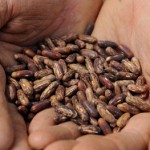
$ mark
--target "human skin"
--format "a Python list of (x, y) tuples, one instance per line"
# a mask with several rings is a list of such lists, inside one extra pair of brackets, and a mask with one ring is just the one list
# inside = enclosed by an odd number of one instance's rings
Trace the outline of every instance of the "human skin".
[(16, 63), (13, 56), (15, 53), (20, 52), (23, 48), (27, 46), (32, 45), (41, 40), (47, 36), (57, 37), (70, 32), (71, 31), (77, 33), (82, 33), (85, 29), (88, 24), (95, 21), (101, 6), (101, 1), (97, 0), (82, 0), (82, 2), (79, 0), (73, 1), (75, 0), (14, 0), (0, 0), (0, 62), (0, 96), (0, 107), (1, 105), (0, 114), (0, 123), (1, 121), (0, 130), (0, 150), (23, 150), (27, 150), (31, 149), (28, 144), (27, 139), (27, 128), (25, 123), (23, 119), (17, 112), (16, 108), (8, 103), (5, 96), (5, 86), (6, 84), (4, 71), (2, 67), (10, 66)]
[[(47, 109), (37, 115), (33, 120), (30, 125), (29, 130), (30, 133), (29, 138), (29, 142), (32, 147), (39, 148), (44, 148), (44, 150), (88, 150), (97, 150), (101, 149), (105, 150), (109, 149), (110, 150), (127, 150), (125, 149), (132, 150), (134, 149), (139, 150), (144, 150), (148, 149), (148, 144), (150, 140), (150, 113), (143, 113), (135, 116), (131, 119), (126, 127), (119, 133), (109, 135), (104, 137), (100, 136), (92, 135), (83, 136), (81, 137), (78, 131), (77, 126), (70, 122), (60, 124), (59, 126), (54, 125), (53, 118), (55, 114), (52, 109)], [(143, 0), (105, 0), (96, 22), (94, 30), (92, 34), (94, 36), (101, 40), (109, 40), (124, 44), (128, 46), (133, 52), (136, 57), (140, 60), (142, 67), (143, 73), (147, 80), (148, 84), (150, 84), (150, 80), (149, 76), (150, 72), (149, 67), (149, 60), (150, 56), (149, 51), (150, 45), (149, 41), (150, 35), (149, 29), (150, 23), (149, 13), (150, 13), (150, 0), (141, 1)], [(43, 129), (43, 124), (45, 125)], [(39, 125), (36, 124), (39, 123)]]
[[(1, 26), (0, 37), (1, 44), (0, 51), (0, 62), (4, 67), (11, 64), (16, 63), (13, 59), (13, 54), (20, 51), (23, 46), (31, 45), (45, 36), (51, 36), (56, 37), (70, 32), (70, 30), (77, 33), (82, 33), (88, 23), (94, 21), (101, 4), (99, 0), (88, 0), (79, 1), (41, 0), (34, 1), (14, 0), (4, 1), (0, 0), (0, 6), (4, 6), (0, 10), (0, 28)], [(57, 126), (54, 124), (53, 119), (55, 113), (53, 109), (46, 109), (35, 116), (29, 127), (29, 143), (31, 147), (35, 149), (56, 150), (81, 150), (89, 149), (87, 150), (105, 149), (114, 150), (129, 149), (143, 150), (148, 148), (148, 145), (150, 133), (150, 115), (147, 113), (140, 114), (132, 118), (124, 130), (118, 134), (114, 134), (103, 137), (97, 136), (81, 136), (77, 129), (77, 126), (73, 123), (69, 122), (63, 123)], [(95, 27), (92, 35), (102, 40), (110, 40), (127, 45), (134, 52), (135, 56), (140, 59), (144, 74), (149, 84), (149, 68), (147, 67), (149, 63), (149, 50), (150, 46), (148, 41), (149, 37), (149, 29), (150, 21), (148, 16), (150, 9), (150, 2), (147, 0), (144, 1), (140, 0), (106, 0), (102, 8), (96, 21)], [(30, 149), (26, 142), (26, 133), (22, 138), (24, 143), (19, 147), (17, 143), (22, 143), (13, 138), (13, 128), (18, 129), (21, 134), (24, 130), (24, 123), (19, 116), (20, 120), (16, 120), (21, 125), (17, 126), (11, 122), (15, 121), (9, 114), (10, 111), (14, 113), (17, 117), (17, 113), (9, 108), (4, 95), (4, 87), (1, 87), (2, 102), (0, 106), (5, 108), (1, 115), (6, 127), (5, 129), (3, 124), (1, 124), (0, 129), (1, 136), (0, 149), (6, 149), (11, 146), (13, 141), (9, 141), (10, 139), (14, 139), (14, 143), (13, 147), (20, 149), (26, 145)], [(10, 142), (8, 145), (1, 137), (5, 136), (7, 132), (6, 140)], [(1, 69), (1, 79), (5, 77), (3, 70)], [(67, 16), (67, 20), (62, 19), (63, 16)], [(70, 11), (75, 13), (71, 15)], [(14, 137), (19, 137), (17, 134)], [(11, 126), (12, 123), (15, 127)], [(94, 14), (91, 17), (90, 14)], [(97, 10), (94, 12), (90, 11)], [(20, 140), (21, 138), (16, 138)], [(81, 18), (77, 17), (81, 16)]]

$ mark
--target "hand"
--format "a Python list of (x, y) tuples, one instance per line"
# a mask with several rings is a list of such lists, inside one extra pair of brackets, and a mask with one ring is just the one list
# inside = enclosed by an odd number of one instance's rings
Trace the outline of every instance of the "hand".
[[(134, 150), (132, 149), (141, 150), (148, 149), (148, 143), (150, 143), (150, 113), (144, 113), (137, 115), (132, 118), (124, 129), (119, 133), (113, 134), (103, 137), (94, 135), (90, 135), (79, 137), (80, 135), (77, 131), (77, 126), (70, 122), (63, 123), (59, 125), (54, 125), (53, 118), (55, 114), (52, 109), (48, 109), (39, 113), (33, 120), (29, 128), (30, 135), (29, 138), (30, 145), (35, 148), (40, 149), (44, 148), (44, 150), (87, 150), (97, 150), (101, 149), (106, 150), (114, 150), (118, 149), (119, 150), (123, 149)], [(96, 37), (101, 40), (109, 40), (114, 41), (118, 43), (122, 43), (126, 45), (134, 52), (135, 56), (140, 59), (143, 70), (144, 75), (146, 78), (148, 83), (150, 84), (150, 79), (149, 77), (150, 71), (148, 67), (149, 65), (149, 50), (150, 46), (149, 41), (149, 32), (150, 21), (149, 17), (150, 9), (150, 3), (148, 0), (144, 1), (138, 0), (106, 0), (102, 7), (96, 22), (95, 28), (92, 35)]]
[[(18, 52), (25, 46), (32, 45), (46, 36), (60, 36), (67, 33), (71, 31), (77, 33), (83, 32), (88, 23), (94, 22), (99, 11), (101, 5), (101, 1), (97, 0), (88, 0), (88, 2), (85, 0), (79, 1), (81, 0), (36, 0), (36, 2), (33, 0), (0, 0), (0, 53), (0, 62), (3, 67), (15, 64), (14, 56), (13, 58), (14, 53)], [(4, 93), (5, 87), (1, 87), (2, 89), (0, 93), (1, 101), (1, 117), (0, 134), (1, 132), (0, 141), (0, 149), (5, 150), (10, 148), (15, 149), (23, 149), (28, 150), (26, 127), (20, 115), (16, 112), (15, 108), (11, 105), (9, 109)], [(0, 76), (2, 81), (0, 85), (5, 85), (4, 80), (5, 75), (1, 67)], [(95, 8), (92, 11), (91, 8)]]
[(5, 91), (6, 79), (4, 71), (1, 65), (0, 67), (0, 84), (1, 82), (0, 89), (0, 125), (0, 150), (9, 150), (7, 149), (15, 150), (19, 149), (24, 150), (30, 150), (27, 140), (27, 131), (25, 123), (23, 119), (19, 114), (17, 111), (16, 107), (12, 104), (7, 103), (7, 101), (5, 95)]

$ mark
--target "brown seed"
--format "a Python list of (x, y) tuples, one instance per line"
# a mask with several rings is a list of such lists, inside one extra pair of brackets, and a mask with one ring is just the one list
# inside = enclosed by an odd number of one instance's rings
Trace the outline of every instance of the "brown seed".
[(62, 104), (57, 100), (57, 99), (56, 95), (52, 95), (50, 98), (50, 102), (52, 107), (56, 107), (57, 106)]
[(14, 78), (24, 78), (22, 77), (26, 78), (34, 77), (32, 76), (34, 75), (32, 71), (28, 70), (20, 70), (22, 71), (17, 71), (12, 73), (11, 76)]
[(87, 99), (91, 104), (94, 104), (95, 103), (94, 99), (94, 95), (93, 91), (91, 87), (86, 88), (86, 91), (85, 91)]
[(117, 48), (117, 50), (123, 52), (127, 58), (132, 58), (133, 57), (133, 53), (132, 52), (129, 48), (122, 44), (120, 44)]
[(47, 76), (53, 73), (52, 69), (43, 69), (38, 71), (37, 70), (34, 74), (34, 76), (37, 80), (37, 78), (41, 78), (45, 76)]
[(104, 135), (111, 134), (112, 132), (112, 131), (108, 123), (102, 118), (98, 119), (98, 124), (100, 127)]
[(17, 61), (27, 64), (31, 62), (33, 62), (33, 60), (26, 55), (18, 53), (14, 55), (14, 57)]
[(89, 43), (86, 43), (85, 48), (85, 49), (89, 49), (90, 50), (94, 48), (94, 45)]
[(95, 23), (93, 22), (92, 22), (88, 24), (84, 32), (85, 35), (91, 35), (93, 31)]
[(99, 127), (92, 125), (81, 125), (79, 128), (80, 132), (83, 134), (100, 134), (101, 130)]
[(38, 72), (38, 69), (34, 63), (28, 63), (28, 65), (27, 65), (29, 70), (33, 72), (34, 74), (37, 70)]
[(55, 124), (59, 124), (67, 121), (69, 119), (67, 117), (61, 114), (56, 114), (58, 115), (54, 117), (54, 120)]
[(123, 113), (116, 107), (112, 105), (107, 105), (106, 108), (113, 114), (115, 118), (119, 118)]
[(104, 95), (100, 95), (99, 97), (99, 101), (100, 100), (107, 103), (107, 99)]
[(79, 46), (79, 48), (84, 48), (85, 46), (85, 42), (81, 41), (83, 40), (76, 39), (75, 42), (75, 44)]
[(129, 90), (135, 93), (143, 93), (148, 91), (149, 90), (149, 86), (147, 84), (142, 86), (133, 84), (130, 84), (127, 86)]
[(83, 64), (85, 60), (84, 56), (78, 55), (77, 54), (76, 59), (77, 62), (82, 64), (82, 62)]
[(29, 104), (29, 100), (23, 91), (24, 90), (19, 89), (18, 91), (17, 89), (17, 95), (19, 102), (20, 100), (21, 105), (26, 106), (30, 105)]
[(119, 94), (121, 95), (116, 95), (114, 98), (109, 101), (109, 105), (113, 105), (116, 106), (116, 105), (121, 103), (125, 101), (126, 95), (124, 94)]
[(54, 39), (53, 42), (56, 46), (61, 47), (65, 47), (66, 45), (65, 41), (61, 39)]
[(54, 61), (53, 64), (53, 70), (55, 75), (58, 80), (61, 80), (63, 77), (63, 71), (61, 65), (56, 61)]
[(64, 54), (69, 54), (71, 51), (72, 50), (68, 48), (70, 47), (55, 47), (50, 50), (53, 52), (59, 53), (63, 55)]
[(146, 102), (141, 99), (141, 98), (134, 96), (127, 96), (126, 98), (126, 102), (131, 105), (134, 106), (143, 111), (148, 112), (150, 111), (150, 106), (149, 102)]
[(144, 76), (143, 77), (142, 75), (138, 77), (136, 81), (136, 85), (143, 86), (145, 83), (146, 85), (146, 80)]
[(96, 126), (98, 126), (98, 122), (97, 119), (96, 119), (92, 117), (90, 117), (90, 124)]
[(96, 42), (98, 40), (96, 38), (88, 35), (81, 34), (77, 37), (79, 37), (79, 39), (85, 42), (90, 43), (92, 44)]
[(32, 95), (33, 93), (33, 87), (31, 83), (26, 79), (22, 78), (21, 80), (20, 78), (19, 84), (20, 84), (23, 91), (26, 95)]
[(53, 52), (48, 50), (43, 50), (42, 53), (42, 55), (49, 58), (53, 60), (56, 60), (61, 58), (61, 54), (57, 52)]
[(26, 55), (32, 58), (36, 55), (34, 51), (33, 50), (29, 48), (25, 48), (23, 51)]
[(33, 86), (33, 88), (36, 93), (41, 91), (45, 89), (49, 84), (50, 86), (51, 81), (48, 79), (44, 79), (46, 80), (42, 80), (37, 83)]
[(79, 51), (79, 47), (77, 45), (73, 44), (70, 44), (70, 43), (66, 45), (66, 49), (67, 47), (70, 51), (71, 52), (78, 52)]
[(121, 94), (121, 90), (120, 87), (117, 82), (115, 82), (113, 83), (114, 87), (114, 91), (115, 95), (117, 95)]
[(77, 85), (79, 81), (78, 79), (71, 79), (71, 80), (67, 82), (63, 82), (63, 85), (67, 87), (74, 86), (72, 85)]
[(18, 81), (15, 79), (11, 77), (8, 77), (8, 79), (9, 83), (14, 85), (16, 88), (16, 89), (20, 89), (20, 85)]
[[(128, 71), (128, 68), (123, 64), (125, 63), (122, 64), (116, 61), (112, 60), (113, 61), (110, 61), (109, 67), (115, 68), (116, 70), (121, 71)], [(123, 61), (123, 60), (122, 59), (122, 61)]]
[(106, 58), (106, 61), (109, 62), (113, 60), (118, 61), (120, 61), (125, 58), (125, 55), (121, 53), (122, 54), (113, 55), (115, 56), (110, 56)]
[(86, 97), (85, 93), (82, 91), (78, 91), (77, 93), (77, 97), (80, 103), (83, 104), (83, 102), (87, 100)]
[(50, 95), (51, 97), (51, 95), (55, 90), (59, 84), (59, 82), (57, 81), (55, 81), (51, 83), (41, 94), (40, 99), (41, 101), (49, 97)]
[(89, 120), (89, 116), (87, 112), (83, 106), (79, 103), (76, 96), (73, 96), (72, 98), (72, 102), (74, 107), (81, 119), (81, 120), (85, 122)]
[(99, 44), (94, 44), (94, 49), (99, 55), (100, 56), (104, 58), (108, 57), (107, 56), (107, 55), (104, 49), (101, 48), (97, 45)]
[(44, 59), (48, 58), (40, 55), (35, 55), (33, 58), (34, 64), (40, 69), (44, 69), (44, 63), (43, 65)]
[(130, 113), (126, 112), (128, 113), (124, 113), (117, 121), (117, 126), (121, 128), (123, 128), (127, 123), (131, 116)]
[(100, 83), (101, 83), (109, 89), (113, 89), (114, 88), (113, 84), (108, 78), (103, 75), (100, 75), (99, 77)]
[(10, 83), (7, 87), (6, 93), (8, 98), (10, 102), (12, 102), (16, 100), (17, 93), (15, 85), (11, 83), (11, 85)]
[(85, 60), (85, 64), (87, 69), (90, 73), (94, 73), (94, 69), (93, 64), (90, 58), (88, 57), (86, 57)]
[(80, 90), (84, 92), (85, 92), (86, 88), (86, 87), (85, 83), (81, 80), (79, 80), (78, 85), (77, 84), (79, 92)]
[(77, 85), (74, 85), (68, 88), (66, 88), (65, 95), (66, 96), (70, 97), (70, 96), (74, 95), (77, 91)]
[(63, 115), (64, 116), (69, 117), (67, 118), (72, 118), (74, 115), (74, 111), (68, 107), (64, 105), (59, 105), (55, 107), (55, 111), (58, 113)]
[(98, 96), (103, 95), (104, 95), (107, 88), (104, 86), (105, 87), (98, 88), (96, 89), (96, 93)]
[(97, 110), (93, 104), (88, 101), (83, 101), (83, 105), (84, 107), (91, 117), (97, 118), (99, 115)]
[(98, 57), (98, 56), (97, 52), (92, 50), (86, 49), (82, 49), (81, 51), (80, 49), (80, 54), (85, 57), (89, 57), (90, 59), (94, 59)]
[(132, 57), (131, 61), (136, 67), (139, 73), (139, 75), (142, 71), (142, 69), (139, 61), (136, 57)]
[(98, 74), (103, 73), (103, 64), (101, 59), (100, 58), (96, 58), (94, 61), (94, 71)]
[(122, 63), (130, 72), (135, 74), (139, 74), (137, 67), (130, 61), (128, 59), (124, 59), (123, 58)]
[(114, 75), (116, 75), (118, 72), (118, 70), (117, 70), (112, 67), (106, 67), (105, 70), (105, 72), (110, 73)]
[(75, 71), (79, 73), (80, 75), (85, 74), (89, 73), (88, 72), (88, 71), (83, 65), (77, 64), (71, 64), (67, 65), (70, 66), (68, 67)]
[(117, 82), (117, 83), (120, 87), (123, 86), (128, 86), (130, 84), (134, 84), (134, 80), (119, 80), (115, 82)]
[(149, 96), (149, 91), (147, 91), (145, 92), (140, 94), (136, 94), (137, 97), (139, 97), (144, 100), (148, 100)]
[(68, 43), (73, 41), (77, 39), (77, 34), (71, 33), (66, 35), (65, 35), (61, 37), (61, 39)]
[(114, 95), (112, 91), (108, 89), (105, 91), (105, 97), (107, 101), (111, 99), (113, 96), (114, 98)]
[(95, 73), (90, 73), (90, 77), (91, 83), (92, 86), (94, 91), (96, 92), (97, 88), (101, 87), (100, 86), (99, 80), (97, 74)]
[(105, 119), (107, 122), (111, 123), (115, 123), (116, 121), (116, 120), (112, 113), (109, 112), (103, 104), (99, 103), (97, 106), (97, 110), (101, 117)]
[(107, 47), (105, 50), (107, 55), (112, 56), (114, 56), (118, 54), (117, 51), (110, 47)]
[(52, 41), (49, 37), (46, 37), (44, 40), (44, 41), (49, 48), (50, 49), (51, 49), (56, 46), (54, 44)]
[(74, 63), (76, 59), (76, 54), (74, 53), (69, 55), (68, 55), (66, 59), (64, 60), (68, 63)]
[(65, 97), (65, 87), (61, 85), (59, 85), (56, 90), (55, 93), (58, 101), (62, 101)]
[(126, 103), (122, 103), (117, 105), (118, 109), (124, 112), (129, 112), (131, 114), (135, 115), (141, 112), (140, 111), (138, 108), (137, 108)]
[(28, 109), (24, 106), (20, 105), (22, 106), (18, 106), (18, 108), (17, 108), (20, 114), (22, 114), (24, 116), (28, 114)]
[(43, 63), (44, 61), (44, 64), (48, 66), (50, 68), (54, 67), (53, 66), (53, 63), (54, 61), (48, 58), (44, 58)]
[(59, 61), (58, 61), (62, 68), (64, 74), (66, 74), (68, 70), (66, 63), (63, 59), (59, 59)]
[(117, 76), (110, 73), (104, 73), (104, 77), (105, 75), (109, 80), (114, 82), (117, 81), (118, 77), (117, 79)]
[(24, 64), (20, 64), (22, 65), (15, 65), (8, 67), (6, 67), (5, 71), (9, 74), (11, 74), (13, 72), (22, 70), (26, 69), (26, 65)]
[(104, 49), (108, 47), (114, 48), (114, 49), (118, 47), (118, 46), (115, 42), (109, 41), (98, 41), (98, 45), (102, 48), (104, 48)]
[(123, 80), (135, 80), (137, 77), (138, 76), (134, 74), (129, 72), (123, 72), (121, 71), (116, 74), (116, 75), (118, 79)]
[(50, 101), (48, 100), (45, 100), (38, 102), (35, 104), (34, 103), (30, 110), (32, 113), (37, 113), (45, 109), (46, 107), (47, 109), (50, 105)]
[(71, 69), (70, 68), (66, 74), (65, 73), (62, 79), (63, 81), (68, 82), (66, 81), (72, 80), (70, 79), (74, 76), (75, 72), (75, 71)]

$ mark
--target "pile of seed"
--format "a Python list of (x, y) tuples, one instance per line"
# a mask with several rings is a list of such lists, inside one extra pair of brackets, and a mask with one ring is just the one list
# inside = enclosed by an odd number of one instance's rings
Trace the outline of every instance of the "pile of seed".
[(35, 48), (32, 49), (28, 48), (24, 49), (22, 53), (15, 54), (14, 57), (18, 63), (18, 65), (12, 66), (6, 68), (7, 78), (7, 95), (10, 101), (16, 105), (19, 111), (27, 121), (32, 120), (36, 113), (50, 107), (54, 107), (57, 115), (54, 119), (56, 123), (64, 122), (70, 120), (78, 124), (82, 134), (106, 134), (117, 131), (123, 128), (131, 117), (141, 112), (146, 112), (150, 111), (150, 104), (148, 100), (149, 96), (149, 88), (144, 77), (143, 76), (139, 60), (134, 56), (130, 49), (123, 45), (119, 45), (110, 41), (99, 41), (94, 37), (87, 35), (82, 35), (70, 34), (60, 38), (54, 39), (47, 38)]

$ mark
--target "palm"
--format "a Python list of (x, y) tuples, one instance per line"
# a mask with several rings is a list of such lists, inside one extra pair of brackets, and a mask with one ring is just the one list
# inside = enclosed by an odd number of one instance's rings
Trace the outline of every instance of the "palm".
[[(45, 150), (58, 149), (63, 149), (67, 150), (74, 149), (74, 150), (87, 149), (91, 150), (93, 149), (97, 150), (100, 146), (102, 150), (103, 149), (131, 149), (138, 149), (140, 150), (147, 149), (150, 124), (147, 120), (149, 119), (150, 115), (145, 113), (133, 117), (125, 129), (121, 133), (107, 136), (103, 138), (95, 136), (87, 136), (81, 137), (76, 140), (72, 140), (81, 135), (73, 133), (78, 131), (76, 126), (70, 122), (55, 126), (53, 120), (54, 115), (53, 110), (45, 110), (37, 115), (32, 121), (29, 129), (30, 131), (30, 136), (29, 141), (32, 146), (36, 148), (42, 148), (46, 147)], [(149, 56), (148, 51), (150, 46), (148, 41), (149, 33), (147, 32), (149, 29), (150, 21), (148, 17), (150, 5), (149, 1), (143, 3), (139, 0), (129, 0), (123, 1), (111, 0), (105, 2), (97, 19), (96, 23), (95, 28), (92, 35), (102, 40), (109, 40), (114, 41), (118, 43), (122, 43), (128, 46), (134, 52), (135, 56), (140, 59), (144, 74), (149, 84), (150, 83), (149, 74), (150, 72), (147, 66), (149, 62)], [(59, 128), (63, 130), (60, 135)], [(45, 129), (43, 129), (42, 124), (45, 124)], [(38, 126), (37, 122), (41, 122)], [(49, 115), (51, 111), (52, 115)], [(39, 139), (43, 139), (42, 141)]]

